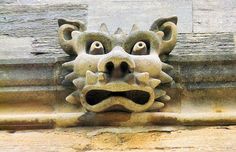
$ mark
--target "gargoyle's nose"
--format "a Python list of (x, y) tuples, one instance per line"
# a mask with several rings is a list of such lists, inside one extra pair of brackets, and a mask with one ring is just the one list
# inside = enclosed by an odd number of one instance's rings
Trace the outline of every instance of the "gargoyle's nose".
[(117, 46), (113, 48), (112, 51), (102, 58), (101, 59), (98, 64), (98, 71), (107, 73), (110, 77), (115, 78), (121, 78), (128, 74), (129, 73), (133, 72), (133, 71), (135, 67), (135, 63), (129, 54), (124, 51), (122, 47)]

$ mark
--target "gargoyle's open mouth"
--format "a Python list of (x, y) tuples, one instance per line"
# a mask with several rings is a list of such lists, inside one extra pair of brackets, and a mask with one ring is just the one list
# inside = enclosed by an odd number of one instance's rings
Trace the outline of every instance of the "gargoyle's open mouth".
[(122, 91), (112, 92), (114, 91), (100, 90), (90, 90), (86, 95), (86, 99), (87, 103), (91, 105), (95, 105), (101, 102), (106, 99), (110, 98), (111, 97), (120, 97), (127, 98), (127, 99), (132, 101), (137, 104), (143, 105), (149, 101), (150, 95), (149, 93), (141, 90), (136, 90)]
[(81, 98), (81, 102), (86, 109), (90, 111), (97, 112), (108, 111), (106, 110), (111, 109), (114, 107), (119, 107), (120, 110), (125, 110), (135, 112), (139, 112), (144, 111), (150, 107), (153, 104), (155, 96), (152, 88), (148, 86), (130, 85), (126, 83), (108, 83), (110, 84), (98, 85), (91, 85), (85, 86), (83, 90), (82, 91)]

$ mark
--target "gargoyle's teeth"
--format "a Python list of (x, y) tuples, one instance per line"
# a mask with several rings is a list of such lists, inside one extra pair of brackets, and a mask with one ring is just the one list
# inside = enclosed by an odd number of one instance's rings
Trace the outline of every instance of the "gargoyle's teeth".
[(156, 99), (165, 95), (166, 95), (166, 91), (159, 89), (155, 89), (155, 93), (154, 91), (155, 95), (155, 99)]
[(85, 78), (84, 77), (80, 77), (78, 78), (73, 80), (73, 84), (79, 89), (81, 90), (84, 86), (85, 84)]
[(169, 101), (171, 99), (170, 96), (166, 95), (165, 95), (161, 97), (160, 96), (159, 100), (165, 102), (165, 101)]
[(158, 79), (151, 78), (149, 81), (149, 84), (153, 89), (157, 87), (157, 86), (162, 82)]
[(68, 80), (72, 81), (79, 76), (74, 72), (72, 72), (65, 76), (65, 79)]
[(78, 104), (80, 102), (79, 99), (79, 95), (80, 95), (79, 91), (75, 91), (66, 97), (66, 101), (72, 104)]
[(174, 69), (172, 68), (174, 67), (170, 65), (162, 62), (162, 70), (166, 71)]
[(147, 110), (150, 111), (156, 111), (164, 107), (164, 103), (160, 102), (154, 102), (152, 106)]
[(105, 73), (98, 73), (98, 75), (97, 79), (99, 82), (103, 82), (107, 80), (107, 77)]
[(146, 84), (148, 84), (149, 77), (149, 73), (145, 72), (141, 73), (136, 74), (136, 79), (140, 82)]
[(137, 81), (135, 81), (135, 77), (134, 74), (131, 74), (127, 75), (124, 79), (124, 81), (128, 83), (129, 84), (133, 84)]
[(98, 77), (97, 76), (94, 72), (87, 70), (86, 75), (86, 84), (91, 85), (98, 83), (97, 82)]
[(74, 61), (69, 61), (71, 62), (66, 62), (62, 64), (62, 67), (68, 69), (69, 70), (73, 70), (74, 66)]
[(172, 77), (171, 77), (167, 74), (165, 72), (161, 71), (160, 76), (161, 83), (168, 83), (172, 81), (173, 81)]

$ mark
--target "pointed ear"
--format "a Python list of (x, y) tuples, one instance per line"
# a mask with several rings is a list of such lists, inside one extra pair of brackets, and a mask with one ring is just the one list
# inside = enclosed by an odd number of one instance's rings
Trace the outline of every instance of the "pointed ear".
[(177, 17), (175, 16), (167, 18), (161, 18), (155, 21), (150, 28), (150, 30), (155, 32), (162, 37), (162, 41), (163, 39), (161, 46), (160, 54), (168, 54), (172, 51), (175, 46), (177, 38)]
[(67, 54), (72, 55), (76, 55), (76, 53), (73, 49), (72, 42), (73, 37), (72, 32), (75, 31), (85, 31), (86, 29), (86, 28), (85, 24), (81, 21), (70, 21), (63, 19), (58, 19), (59, 31), (58, 29), (59, 42), (62, 48)]

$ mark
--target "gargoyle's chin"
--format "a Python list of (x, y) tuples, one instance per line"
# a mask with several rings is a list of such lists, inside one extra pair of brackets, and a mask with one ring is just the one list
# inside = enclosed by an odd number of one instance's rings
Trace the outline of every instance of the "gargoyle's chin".
[(81, 102), (84, 107), (89, 111), (96, 112), (100, 112), (113, 110), (117, 110), (135, 112), (141, 112), (146, 110), (153, 104), (155, 96), (154, 93), (153, 88), (152, 88), (148, 86), (142, 86), (135, 84), (130, 85), (130, 84), (119, 82), (121, 83), (112, 83), (104, 84), (88, 85), (83, 88), (81, 96)]

